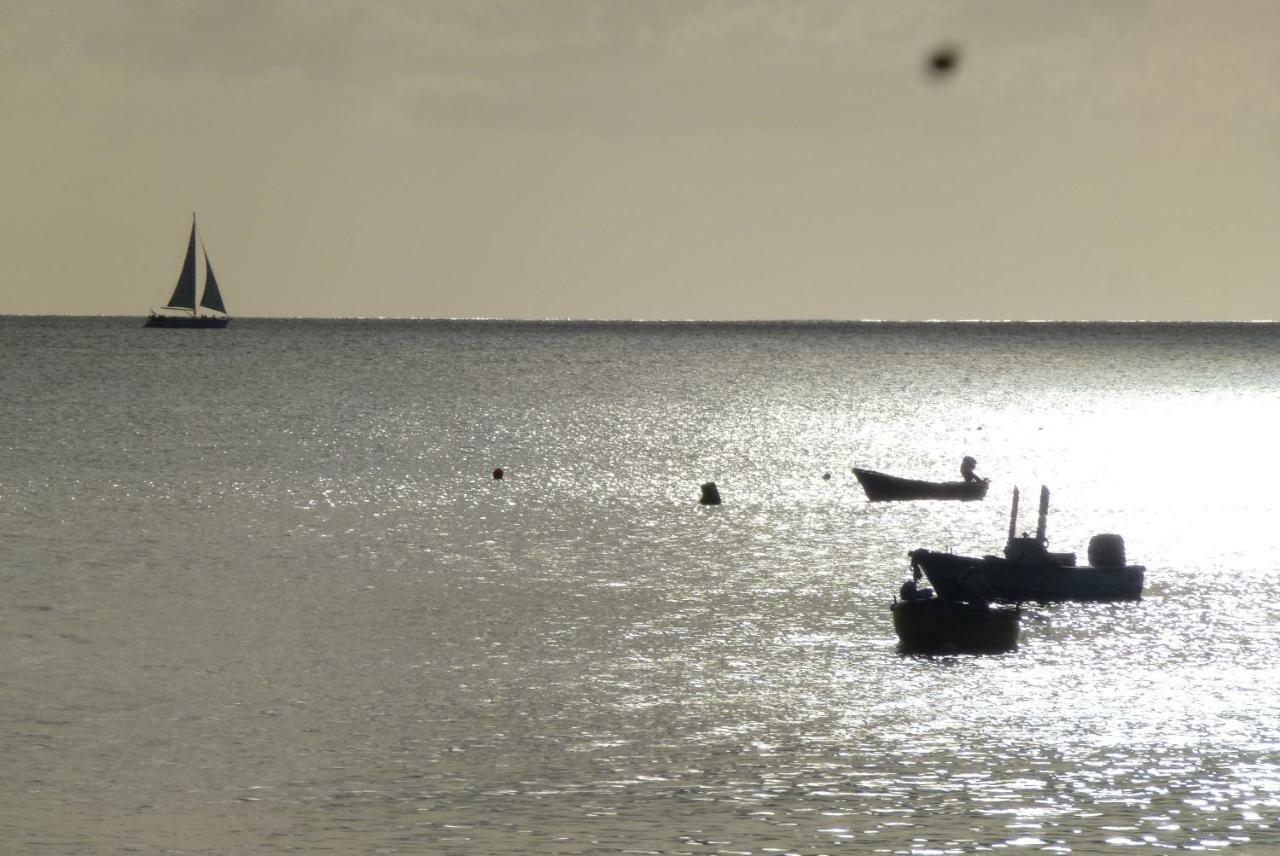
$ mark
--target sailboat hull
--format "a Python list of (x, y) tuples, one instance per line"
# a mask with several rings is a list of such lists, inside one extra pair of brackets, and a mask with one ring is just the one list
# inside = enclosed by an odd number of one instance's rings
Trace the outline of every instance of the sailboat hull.
[(224, 317), (202, 316), (165, 316), (153, 314), (147, 317), (144, 326), (158, 328), (207, 329), (215, 329), (227, 327), (230, 318)]

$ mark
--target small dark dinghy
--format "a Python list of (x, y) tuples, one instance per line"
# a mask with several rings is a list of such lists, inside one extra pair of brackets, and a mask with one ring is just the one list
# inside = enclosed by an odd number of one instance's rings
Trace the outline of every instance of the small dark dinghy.
[(1020, 626), (1020, 610), (1015, 607), (993, 607), (986, 604), (945, 600), (936, 596), (929, 588), (918, 589), (914, 581), (910, 580), (902, 585), (899, 599), (895, 599), (890, 608), (895, 632), (899, 639), (899, 650), (905, 653), (1002, 653), (1016, 649)]
[(984, 498), (989, 486), (989, 480), (983, 479), (972, 481), (944, 482), (932, 482), (898, 477), (870, 470), (854, 467), (853, 471), (869, 501), (946, 500), (980, 500)]
[(918, 548), (910, 553), (913, 573), (926, 577), (942, 598), (975, 602), (982, 601), (1023, 602), (1136, 600), (1141, 598), (1146, 567), (1126, 564), (1124, 541), (1120, 536), (1112, 534), (1094, 535), (1089, 546), (1089, 566), (1076, 566), (1076, 554), (1049, 552), (1045, 535), (1049, 490), (1042, 486), (1037, 534), (1034, 538), (1015, 535), (1019, 494), (1015, 487), (1008, 542), (1003, 556), (968, 557)]

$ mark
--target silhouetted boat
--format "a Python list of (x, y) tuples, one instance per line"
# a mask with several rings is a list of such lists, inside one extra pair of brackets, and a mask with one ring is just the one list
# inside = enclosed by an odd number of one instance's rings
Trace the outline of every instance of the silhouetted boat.
[(1030, 601), (1104, 601), (1141, 599), (1146, 567), (1126, 564), (1123, 538), (1113, 534), (1096, 535), (1090, 540), (1088, 566), (1077, 566), (1074, 553), (1048, 552), (1045, 534), (1049, 494), (1042, 486), (1037, 534), (1034, 538), (1015, 536), (1019, 494), (1015, 487), (1008, 540), (1003, 556), (968, 557), (918, 548), (910, 553), (913, 573), (926, 577), (941, 597), (948, 600), (1021, 602)]
[(994, 653), (1010, 651), (1016, 649), (1020, 626), (1020, 611), (1015, 607), (992, 607), (985, 603), (968, 603), (941, 599), (927, 589), (915, 593), (913, 582), (903, 586), (904, 599), (894, 599), (890, 607), (894, 629), (903, 652), (918, 653)]
[(193, 221), (185, 260), (173, 293), (165, 309), (180, 310), (183, 314), (168, 315), (151, 312), (144, 323), (145, 327), (172, 328), (195, 328), (202, 329), (223, 328), (227, 326), (229, 319), (208, 255), (201, 239), (200, 244), (206, 264), (205, 286), (199, 302), (199, 306), (221, 314), (217, 315), (198, 314), (196, 299), (197, 286), (196, 259), (197, 231), (194, 213)]
[(854, 467), (853, 471), (869, 501), (926, 500), (980, 500), (984, 498), (989, 486), (989, 480), (983, 479), (971, 482), (932, 482), (898, 477), (870, 470)]

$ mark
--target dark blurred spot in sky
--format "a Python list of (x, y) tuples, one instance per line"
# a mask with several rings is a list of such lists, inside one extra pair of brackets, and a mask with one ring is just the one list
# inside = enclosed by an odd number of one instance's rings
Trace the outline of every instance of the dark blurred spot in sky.
[(939, 46), (932, 50), (927, 56), (925, 66), (926, 73), (931, 79), (938, 80), (946, 79), (955, 73), (960, 65), (961, 53), (957, 46), (948, 44)]

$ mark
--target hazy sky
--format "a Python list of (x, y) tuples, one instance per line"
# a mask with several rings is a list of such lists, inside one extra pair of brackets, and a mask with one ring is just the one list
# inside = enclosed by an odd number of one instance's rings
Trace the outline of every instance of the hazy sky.
[[(823, 318), (1278, 319), (1280, 308), (1280, 2), (1020, 0), (1005, 2), (644, 2), (334, 2), (330, 0), (32, 0), (0, 0), (0, 313), (143, 314), (169, 297), (195, 210), (232, 315), (704, 319)], [(922, 73), (926, 53), (948, 41), (964, 51), (956, 74), (939, 81)]]

